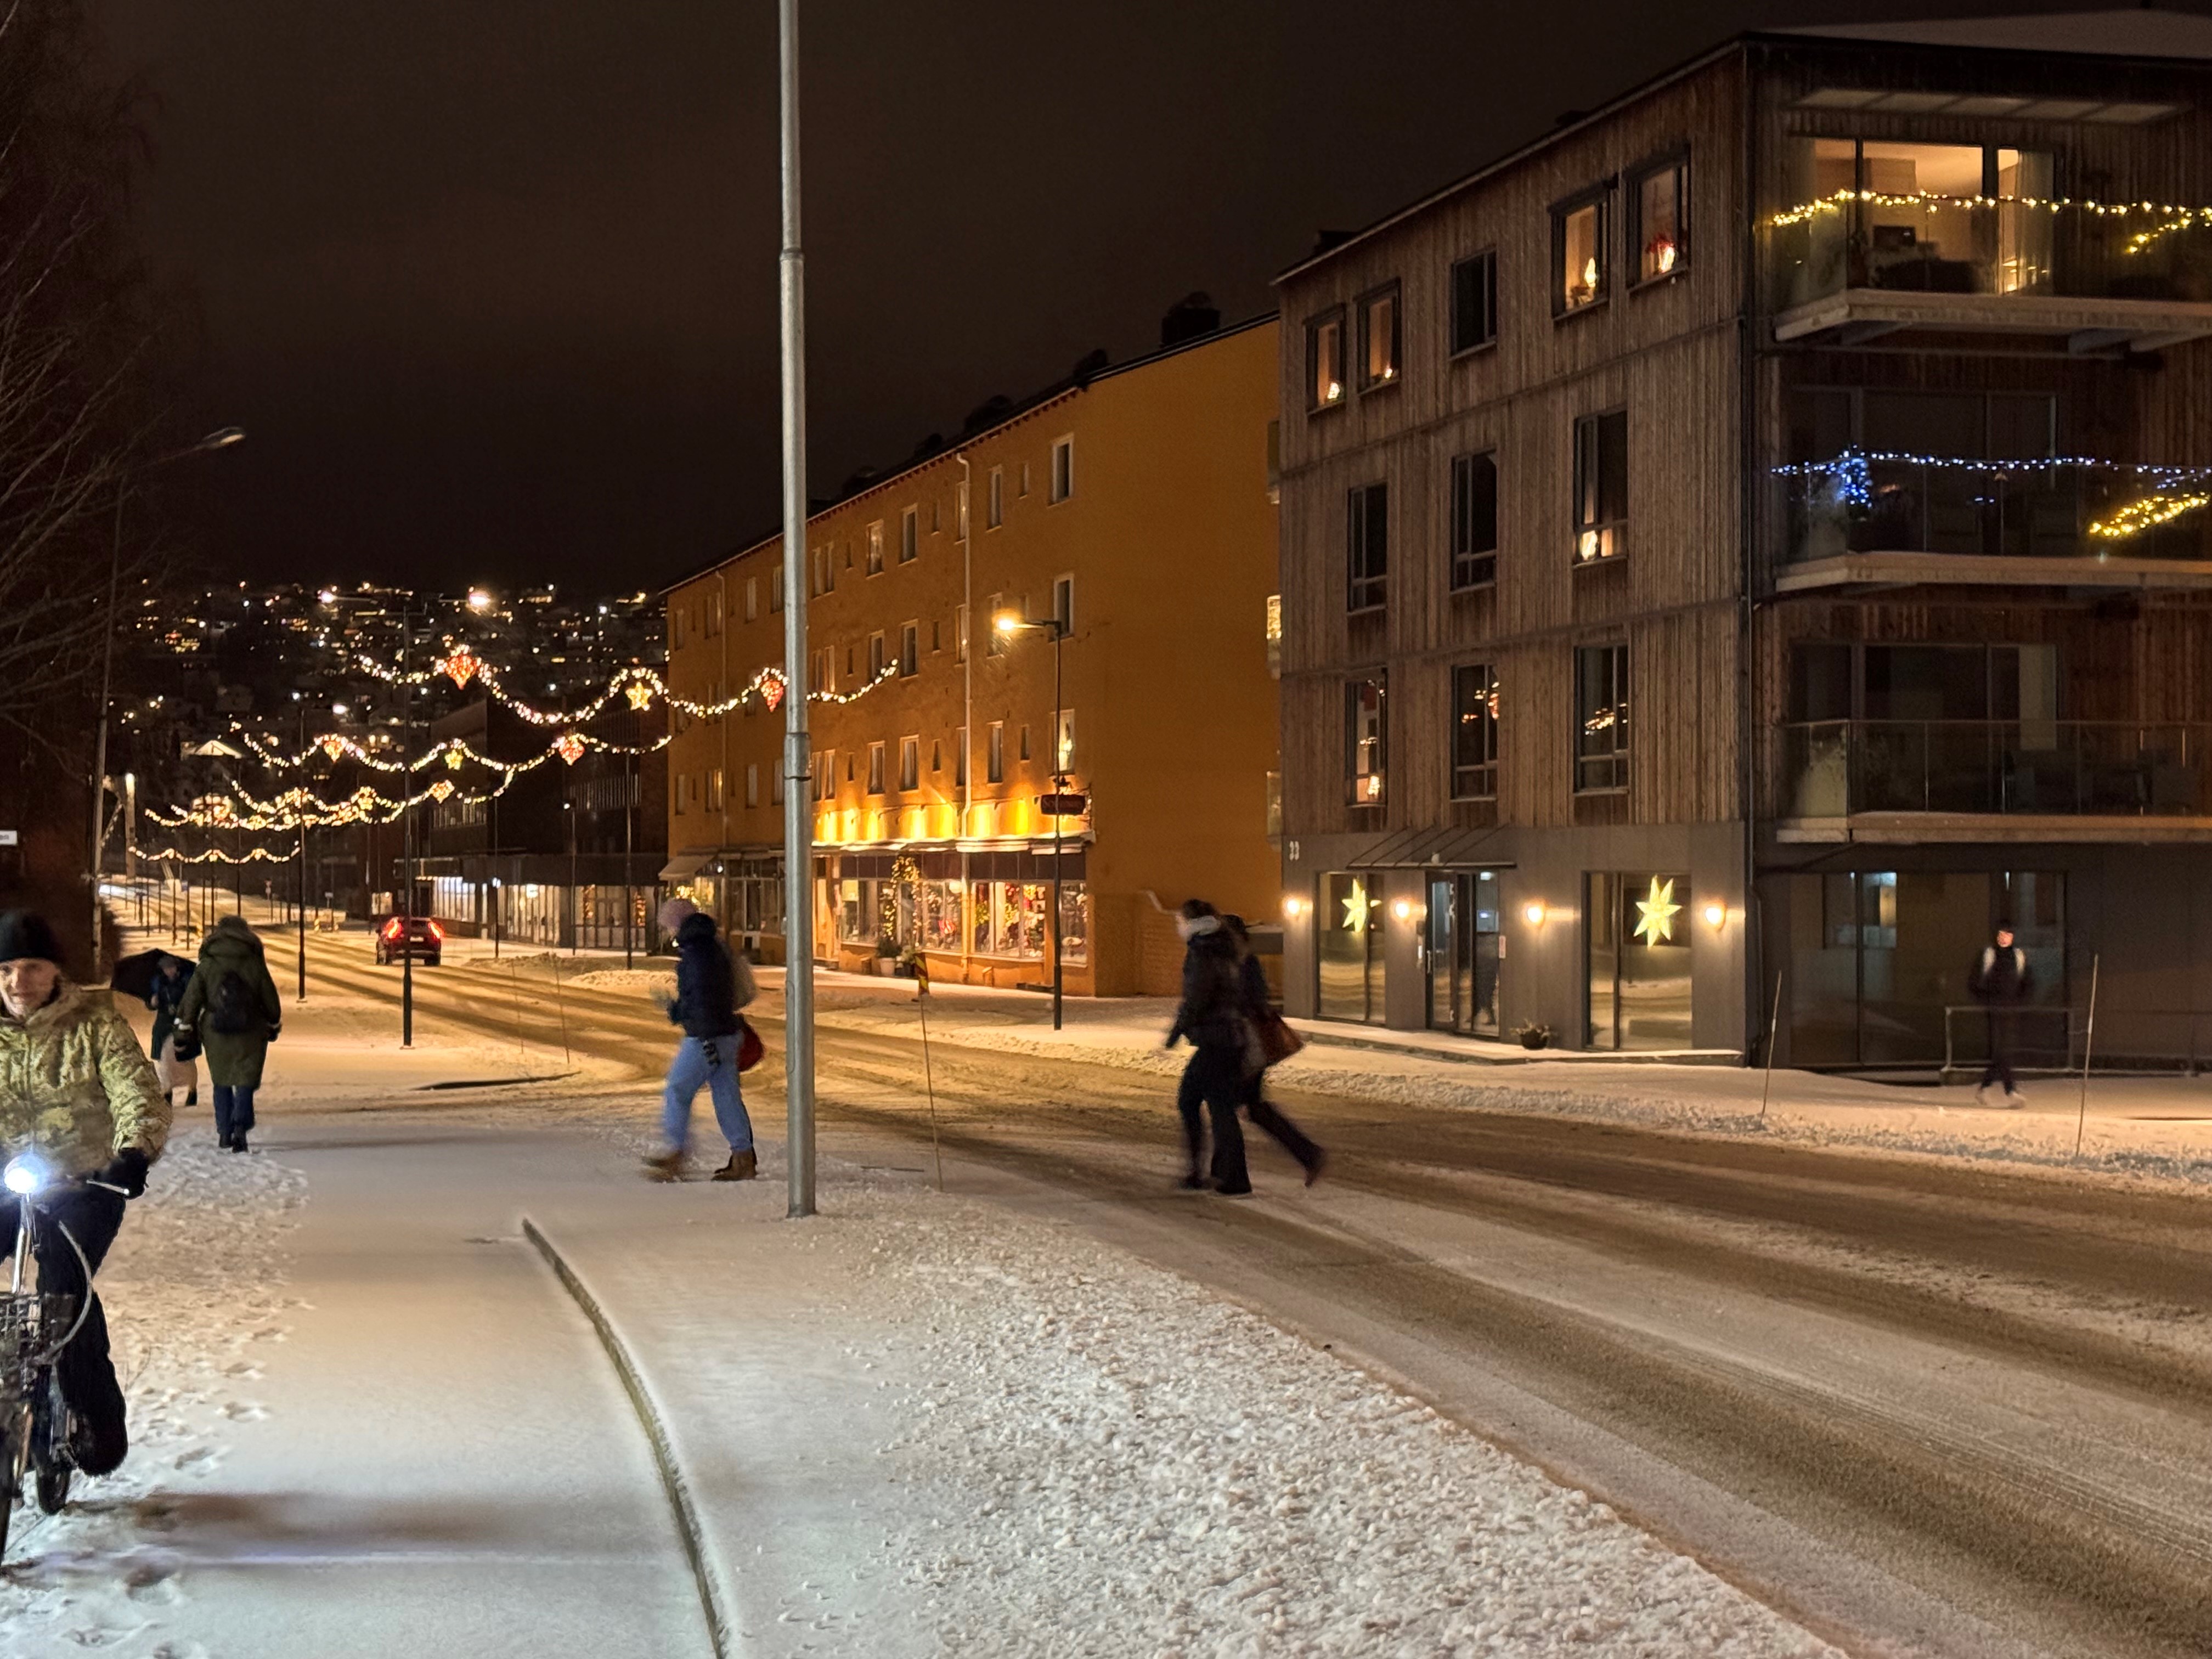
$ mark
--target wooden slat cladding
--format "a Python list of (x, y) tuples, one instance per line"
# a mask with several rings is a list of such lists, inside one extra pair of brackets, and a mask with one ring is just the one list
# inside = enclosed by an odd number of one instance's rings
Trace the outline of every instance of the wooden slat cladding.
[[(1741, 478), (1738, 420), (1742, 66), (1728, 58), (1661, 89), (1591, 131), (1574, 135), (1285, 285), (1283, 439), (1284, 782), (1287, 834), (1355, 829), (1345, 793), (1343, 684), (1352, 673), (1387, 668), (1389, 682), (1389, 828), (1474, 821), (1546, 826), (1573, 823), (1574, 647), (1623, 638), (1631, 645), (1632, 780), (1625, 817), (1647, 823), (1725, 819), (1735, 813)], [(1401, 364), (1395, 383), (1316, 415), (1307, 413), (1305, 320), (1342, 306), (1349, 361), (1358, 348), (1358, 297), (1394, 281), (1401, 295)], [(1628, 514), (1619, 563), (1577, 570), (1573, 547), (1574, 422), (1614, 409), (1627, 411)], [(1686, 152), (1690, 167), (1689, 264), (1672, 278), (1634, 289), (1623, 190), (1633, 169), (1670, 152)], [(1613, 293), (1605, 303), (1561, 320), (1553, 316), (1552, 204), (1604, 180), (1615, 180), (1608, 231)], [(1501, 682), (1500, 768), (1495, 805), (1449, 800), (1450, 670), (1473, 661), (1495, 666)], [(1450, 585), (1452, 459), (1486, 448), (1497, 452), (1498, 541), (1495, 587), (1455, 593)], [(1381, 617), (1346, 616), (1346, 493), (1380, 482), (1390, 491), (1389, 604)], [(1497, 343), (1454, 360), (1449, 354), (1451, 266), (1487, 247), (1498, 250)]]

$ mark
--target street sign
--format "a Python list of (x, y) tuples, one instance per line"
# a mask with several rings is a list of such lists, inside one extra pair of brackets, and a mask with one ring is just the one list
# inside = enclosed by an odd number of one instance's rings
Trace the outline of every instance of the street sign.
[(1088, 810), (1087, 796), (1081, 793), (1065, 793), (1042, 795), (1037, 799), (1040, 813), (1051, 817), (1079, 817)]
[(15, 830), (0, 830), (0, 847), (15, 847), (19, 845), (19, 832)]

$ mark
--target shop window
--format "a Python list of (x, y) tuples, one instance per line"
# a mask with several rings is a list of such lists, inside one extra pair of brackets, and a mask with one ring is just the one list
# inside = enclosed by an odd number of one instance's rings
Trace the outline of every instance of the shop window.
[(1498, 687), (1494, 670), (1486, 665), (1462, 665), (1453, 670), (1453, 719), (1450, 740), (1451, 792), (1454, 799), (1490, 799), (1496, 796), (1498, 750)]
[(1624, 790), (1629, 787), (1629, 662), (1626, 643), (1579, 648), (1576, 653), (1577, 721), (1575, 792), (1598, 793)]
[(1617, 556), (1626, 550), (1624, 532), (1629, 512), (1626, 411), (1618, 410), (1577, 418), (1574, 429), (1574, 548), (1577, 564), (1590, 564)]
[(1601, 302), (1608, 293), (1607, 234), (1607, 191), (1601, 187), (1553, 210), (1553, 307), (1555, 316), (1571, 315)]
[(1386, 603), (1389, 560), (1388, 484), (1377, 483), (1354, 488), (1347, 492), (1347, 611), (1354, 612), (1380, 608)]
[(1333, 872), (1322, 877), (1316, 922), (1318, 987), (1317, 1011), (1321, 1018), (1380, 1024), (1384, 1018), (1385, 910), (1373, 877), (1358, 872)]
[(1061, 960), (1068, 965), (1085, 965), (1088, 960), (1088, 938), (1086, 888), (1083, 881), (1062, 881), (1059, 916), (1059, 933)]
[(1348, 682), (1345, 692), (1345, 729), (1346, 767), (1349, 802), (1357, 806), (1379, 805), (1384, 801), (1387, 756), (1386, 678), (1382, 674)]
[(1394, 383), (1398, 377), (1400, 356), (1400, 289), (1395, 283), (1362, 297), (1358, 307), (1360, 331), (1360, 389), (1365, 392)]
[(1451, 545), (1451, 586), (1456, 592), (1489, 585), (1495, 581), (1498, 540), (1498, 483), (1496, 451), (1486, 451), (1455, 457), (1452, 464)]
[(1345, 399), (1344, 314), (1340, 308), (1307, 324), (1307, 380), (1310, 410), (1317, 410), (1340, 406)]
[(1692, 1048), (1692, 929), (1695, 913), (1688, 874), (1663, 872), (1590, 872), (1585, 884), (1589, 974), (1587, 1046), (1597, 1049), (1624, 1051), (1680, 1050)]
[(1455, 356), (1494, 344), (1498, 329), (1496, 250), (1486, 250), (1455, 264), (1451, 270), (1451, 353)]
[(1688, 222), (1689, 164), (1686, 156), (1678, 155), (1652, 165), (1632, 178), (1627, 192), (1632, 221), (1629, 229), (1630, 244), (1637, 249), (1637, 281), (1646, 283), (1668, 277), (1687, 267), (1689, 253)]

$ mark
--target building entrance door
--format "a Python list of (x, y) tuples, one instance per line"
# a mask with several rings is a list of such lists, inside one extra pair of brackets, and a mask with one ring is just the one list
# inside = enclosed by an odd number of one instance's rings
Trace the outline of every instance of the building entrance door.
[(1499, 883), (1494, 871), (1437, 874), (1430, 878), (1427, 906), (1429, 1027), (1492, 1038), (1498, 1035), (1500, 946)]

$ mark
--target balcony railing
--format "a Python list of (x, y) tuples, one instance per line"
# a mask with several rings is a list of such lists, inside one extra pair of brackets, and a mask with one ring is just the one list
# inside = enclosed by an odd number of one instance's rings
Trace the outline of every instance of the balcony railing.
[(1861, 813), (1897, 812), (2071, 817), (2212, 817), (2211, 725), (2033, 720), (1846, 720), (1787, 724), (1781, 728), (1779, 790), (1768, 811), (1784, 819), (1838, 819)]
[(2212, 552), (2212, 475), (2077, 461), (2008, 465), (1959, 459), (1853, 455), (1826, 463), (1783, 469), (1777, 483), (1786, 493), (1785, 557), (1796, 563), (1850, 553), (1906, 551), (2021, 558), (2208, 560)]
[(1775, 309), (1784, 312), (1848, 289), (1993, 296), (2024, 295), (2186, 303), (2212, 302), (2212, 228), (2198, 222), (2139, 212), (2111, 215), (2051, 210), (2014, 201), (1954, 202), (1938, 198), (1924, 208), (1848, 200), (1769, 227), (1771, 294)]

